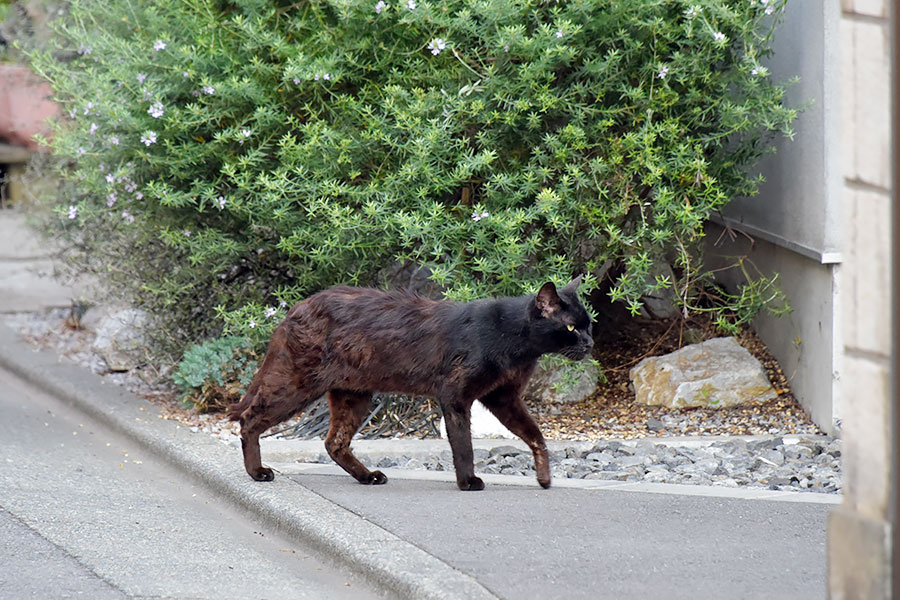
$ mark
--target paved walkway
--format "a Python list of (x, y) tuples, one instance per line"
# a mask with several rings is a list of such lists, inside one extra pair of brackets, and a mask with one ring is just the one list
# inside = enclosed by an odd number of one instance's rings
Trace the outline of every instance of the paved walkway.
[(72, 298), (77, 296), (82, 292), (62, 284), (54, 278), (55, 267), (51, 257), (52, 252), (48, 243), (37, 236), (26, 224), (26, 220), (20, 211), (13, 209), (0, 209), (0, 312), (21, 312), (42, 310), (48, 308), (70, 306)]
[[(824, 598), (826, 514), (839, 497), (796, 493), (766, 494), (709, 488), (639, 484), (556, 485), (547, 491), (521, 477), (487, 476), (484, 492), (459, 493), (450, 474), (388, 471), (390, 482), (384, 486), (360, 486), (335, 467), (288, 462), (289, 455), (263, 455), (266, 460), (278, 459), (279, 476), (271, 483), (251, 482), (242, 469), (240, 450), (161, 418), (158, 408), (78, 366), (31, 347), (0, 324), (0, 366), (107, 425), (181, 469), (186, 482), (208, 486), (211, 493), (257, 515), (279, 529), (347, 565), (393, 595), (409, 598), (582, 598), (627, 600), (649, 598)], [(43, 256), (12, 258), (8, 242), (22, 231), (9, 234), (10, 215), (1, 215), (0, 220), (0, 264), (18, 261), (19, 273), (35, 273), (27, 266), (45, 260)], [(0, 312), (40, 308), (38, 299), (22, 304), (5, 278), (0, 279)], [(37, 289), (24, 275), (14, 280), (19, 290)], [(28, 246), (28, 235), (14, 245)]]

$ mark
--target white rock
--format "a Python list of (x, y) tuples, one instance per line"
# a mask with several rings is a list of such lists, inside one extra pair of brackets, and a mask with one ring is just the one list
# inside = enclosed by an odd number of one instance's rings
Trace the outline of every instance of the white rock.
[[(512, 439), (518, 437), (513, 434), (489, 411), (479, 402), (474, 402), (472, 406), (470, 428), (472, 438), (497, 438)], [(440, 434), (443, 439), (447, 438), (445, 422), (443, 416), (440, 421)]]
[(124, 308), (111, 311), (100, 319), (96, 327), (97, 336), (93, 344), (93, 349), (103, 357), (111, 371), (126, 371), (134, 369), (140, 364), (144, 345), (142, 330), (147, 321), (147, 314), (143, 311), (131, 308)]
[(630, 371), (637, 403), (649, 405), (660, 405), (672, 408), (697, 407), (721, 408), (755, 400), (767, 400), (777, 396), (761, 364), (732, 337), (711, 339), (700, 344), (691, 345), (667, 355), (645, 359)]

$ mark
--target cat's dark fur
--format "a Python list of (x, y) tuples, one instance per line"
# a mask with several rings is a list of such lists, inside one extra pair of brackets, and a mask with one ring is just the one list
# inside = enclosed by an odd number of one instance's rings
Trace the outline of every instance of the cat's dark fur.
[(576, 361), (586, 356), (593, 346), (590, 318), (576, 295), (580, 277), (558, 291), (552, 283), (545, 284), (536, 295), (461, 303), (430, 300), (409, 292), (340, 287), (327, 289), (294, 306), (274, 333), (264, 361), (242, 401), (229, 407), (229, 418), (240, 422), (245, 467), (253, 480), (272, 481), (274, 474), (260, 462), (259, 435), (308, 406), (326, 392), (332, 419), (325, 444), (330, 457), (361, 483), (380, 484), (388, 481), (381, 471), (369, 471), (350, 451), (350, 441), (367, 414), (372, 392), (397, 392), (434, 397), (443, 411), (459, 487), (463, 490), (483, 490), (483, 481), (474, 474), (469, 408), (477, 398), (511, 431), (523, 439), (533, 451), (538, 482), (545, 488), (551, 484), (548, 456), (543, 436), (520, 397), (540, 355), (556, 352)]

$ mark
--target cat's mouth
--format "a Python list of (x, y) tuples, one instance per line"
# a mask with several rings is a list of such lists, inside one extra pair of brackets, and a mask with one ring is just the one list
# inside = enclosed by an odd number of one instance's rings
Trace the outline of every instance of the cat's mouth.
[(574, 361), (580, 361), (590, 354), (592, 346), (584, 345), (577, 346), (572, 346), (561, 349), (559, 352), (564, 357)]

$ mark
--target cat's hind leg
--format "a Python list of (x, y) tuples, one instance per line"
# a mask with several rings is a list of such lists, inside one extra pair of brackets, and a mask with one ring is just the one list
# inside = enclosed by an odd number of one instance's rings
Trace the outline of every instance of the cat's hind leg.
[(273, 481), (274, 473), (270, 468), (262, 466), (259, 440), (260, 436), (268, 429), (286, 420), (298, 412), (303, 410), (322, 394), (319, 390), (298, 390), (292, 386), (287, 387), (283, 386), (274, 387), (263, 385), (256, 387), (252, 385), (246, 396), (251, 398), (246, 407), (237, 417), (241, 425), (241, 439), (244, 463), (247, 472), (255, 481)]
[(387, 482), (387, 478), (381, 471), (369, 471), (352, 453), (350, 446), (351, 439), (362, 423), (369, 410), (372, 393), (368, 392), (358, 392), (343, 390), (332, 390), (327, 393), (330, 411), (330, 427), (325, 442), (326, 449), (329, 455), (334, 461), (359, 482), (365, 484), (383, 484)]
[(489, 409), (508, 430), (519, 437), (529, 446), (533, 453), (537, 478), (540, 485), (545, 489), (550, 487), (551, 479), (548, 454), (544, 438), (536, 422), (530, 414), (521, 398), (519, 389), (508, 387), (499, 387), (480, 400), (484, 406)]

